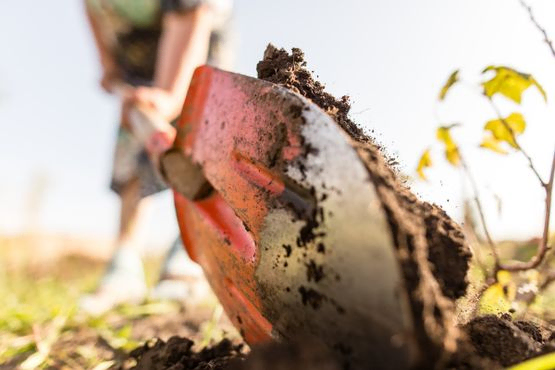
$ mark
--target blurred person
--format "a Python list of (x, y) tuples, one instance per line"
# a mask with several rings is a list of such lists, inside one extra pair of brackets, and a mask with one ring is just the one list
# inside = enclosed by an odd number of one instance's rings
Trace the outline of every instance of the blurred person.
[[(133, 136), (127, 121), (126, 113), (131, 105), (135, 104), (153, 109), (169, 122), (174, 122), (179, 115), (194, 69), (198, 66), (206, 63), (229, 70), (229, 27), (233, 0), (85, 0), (86, 10), (102, 66), (101, 87), (111, 93), (116, 84), (123, 83), (133, 86), (122, 97), (121, 116), (114, 156), (111, 187), (121, 198), (121, 208), (119, 230), (112, 258), (95, 292), (82, 298), (79, 306), (89, 313), (100, 314), (122, 303), (138, 303), (145, 299), (147, 292), (143, 267), (138, 247), (137, 220), (144, 211), (148, 196), (167, 188), (152, 165), (145, 150)], [(158, 299), (193, 299), (195, 288), (206, 284), (201, 269), (188, 258), (178, 237), (168, 252), (160, 274), (160, 280), (151, 293), (151, 297)]]

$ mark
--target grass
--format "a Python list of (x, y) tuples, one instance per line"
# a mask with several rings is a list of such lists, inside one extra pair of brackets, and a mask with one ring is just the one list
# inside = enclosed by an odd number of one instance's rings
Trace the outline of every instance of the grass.
[[(179, 305), (160, 302), (147, 302), (138, 306), (123, 306), (101, 317), (89, 317), (79, 312), (75, 303), (83, 293), (93, 289), (104, 268), (104, 262), (86, 258), (67, 256), (45, 263), (26, 263), (35, 257), (32, 252), (26, 251), (24, 239), (10, 240), (0, 237), (0, 295), (2, 299), (0, 307), (0, 369), (66, 369), (79, 370), (84, 369), (103, 370), (120, 368), (126, 358), (126, 352), (154, 336), (165, 339), (173, 335), (185, 336), (195, 340), (200, 348), (224, 337), (238, 338), (238, 334), (227, 322), (220, 306), (212, 302), (193, 310), (185, 310)], [(531, 308), (541, 311), (544, 317), (549, 317), (555, 304), (555, 294), (552, 292)], [(153, 286), (158, 275), (160, 259), (150, 259), (145, 264), (148, 285)], [(513, 369), (519, 370), (551, 368), (541, 367), (533, 360)], [(539, 360), (542, 366), (552, 363), (554, 355)], [(475, 267), (470, 275), (480, 281), (480, 272)], [(504, 250), (519, 249), (509, 245)]]
[(92, 368), (106, 362), (94, 347), (83, 345), (75, 347), (76, 352), (72, 354), (53, 353), (57, 343), (68, 338), (68, 334), (85, 332), (92, 329), (115, 350), (125, 350), (137, 344), (130, 339), (128, 327), (111, 326), (104, 318), (90, 318), (79, 314), (76, 303), (80, 295), (91, 290), (102, 272), (102, 265), (98, 262), (69, 258), (59, 262), (51, 271), (42, 271), (29, 266), (25, 268), (9, 268), (8, 262), (3, 265), (8, 267), (0, 273), (0, 294), (3, 298), (3, 303), (0, 309), (0, 363), (7, 367), (17, 365), (22, 369), (48, 368), (64, 362), (67, 368), (75, 368), (76, 362), (80, 365), (76, 368)]
[[(175, 334), (192, 338), (198, 343), (207, 344), (221, 337), (224, 330), (234, 332), (221, 316), (221, 308), (209, 301), (205, 306), (190, 312), (183, 309), (182, 305), (165, 302), (147, 302), (138, 306), (122, 306), (100, 317), (91, 317), (79, 312), (76, 304), (83, 293), (93, 290), (104, 269), (104, 262), (84, 258), (67, 256), (45, 265), (38, 264), (32, 265), (13, 261), (8, 252), (17, 246), (0, 238), (0, 294), (2, 301), (0, 308), (0, 369), (84, 369), (105, 370), (111, 368), (119, 368), (125, 359), (128, 351), (154, 336), (165, 338)], [(150, 286), (155, 282), (161, 259), (152, 259), (145, 262), (147, 279)]]

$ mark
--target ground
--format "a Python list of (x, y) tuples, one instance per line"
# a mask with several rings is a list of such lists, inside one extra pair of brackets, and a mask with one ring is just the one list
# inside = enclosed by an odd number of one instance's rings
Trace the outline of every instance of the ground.
[[(239, 339), (238, 334), (228, 321), (216, 299), (209, 299), (194, 308), (166, 302), (147, 302), (137, 307), (123, 306), (99, 318), (85, 316), (77, 310), (76, 303), (79, 296), (93, 288), (104, 267), (104, 261), (84, 256), (59, 254), (50, 256), (47, 263), (39, 263), (27, 237), (0, 238), (0, 294), (2, 301), (0, 308), (0, 369), (67, 369), (92, 369), (96, 370), (115, 369), (122, 367), (129, 351), (150, 339), (158, 337), (164, 340), (176, 335), (190, 338), (196, 342), (195, 347), (200, 348), (224, 337)], [(146, 260), (146, 272), (150, 286), (156, 280), (160, 259), (153, 257)]]

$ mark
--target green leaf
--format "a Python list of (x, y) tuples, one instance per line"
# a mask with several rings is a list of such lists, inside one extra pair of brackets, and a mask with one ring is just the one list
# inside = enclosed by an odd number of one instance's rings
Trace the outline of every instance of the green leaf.
[(126, 325), (125, 325), (120, 329), (115, 332), (115, 336), (119, 338), (127, 339), (131, 338), (132, 332), (132, 325), (128, 324)]
[(449, 90), (453, 85), (459, 81), (459, 70), (454, 70), (449, 76), (447, 80), (443, 86), (440, 91), (439, 98), (440, 101), (444, 100)]
[(547, 99), (546, 93), (543, 88), (535, 79), (532, 75), (523, 73), (506, 66), (489, 66), (481, 73), (486, 73), (492, 71), (496, 74), (490, 79), (482, 83), (484, 90), (484, 95), (490, 98), (498, 93), (504, 96), (518, 104), (520, 104), (522, 99), (522, 93), (531, 86), (535, 86), (546, 101)]
[(423, 180), (427, 180), (426, 175), (425, 177), (424, 169), (432, 166), (432, 162), (430, 153), (430, 149), (426, 149), (421, 156), (418, 163), (417, 168), (417, 172), (419, 176), (419, 178)]
[(454, 166), (458, 166), (460, 162), (460, 155), (458, 147), (454, 141), (451, 134), (451, 129), (459, 125), (455, 124), (447, 126), (441, 126), (437, 128), (436, 134), (436, 138), (445, 145), (445, 156), (448, 162)]
[(493, 137), (498, 141), (502, 141), (508, 143), (512, 148), (519, 149), (515, 139), (515, 138), (524, 132), (526, 128), (526, 123), (521, 113), (514, 113), (504, 118), (491, 120), (486, 123), (483, 130), (490, 131)]

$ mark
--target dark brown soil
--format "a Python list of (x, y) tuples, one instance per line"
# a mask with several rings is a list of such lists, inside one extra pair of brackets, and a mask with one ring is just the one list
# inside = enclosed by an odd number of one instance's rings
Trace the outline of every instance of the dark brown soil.
[(354, 138), (361, 140), (367, 140), (363, 132), (348, 116), (350, 108), (349, 97), (345, 95), (338, 100), (330, 94), (324, 91), (324, 85), (313, 79), (311, 72), (306, 69), (306, 62), (304, 59), (304, 54), (299, 48), (293, 48), (291, 55), (283, 49), (278, 49), (270, 44), (265, 51), (263, 59), (257, 65), (258, 78), (277, 84), (282, 85), (295, 92), (311, 100), (319, 106), (336, 120), (341, 126), (346, 131)]
[(514, 324), (516, 326), (521, 330), (528, 334), (534, 341), (538, 343), (542, 343), (544, 342), (541, 330), (537, 325), (531, 322), (527, 321), (519, 320), (520, 321), (515, 321)]
[(456, 324), (454, 309), (454, 300), (465, 294), (467, 284), (466, 274), (470, 257), (470, 253), (460, 228), (438, 207), (421, 201), (406, 187), (402, 183), (384, 155), (371, 137), (366, 136), (360, 128), (348, 117), (350, 106), (347, 96), (337, 99), (325, 92), (322, 84), (314, 80), (310, 72), (306, 68), (303, 52), (295, 47), (290, 55), (286, 50), (269, 45), (264, 54), (264, 59), (257, 65), (258, 77), (265, 80), (285, 86), (311, 100), (332, 116), (351, 138), (366, 166), (373, 183), (375, 185), (391, 228), (392, 237), (398, 249), (399, 260), (405, 276), (407, 290), (411, 296), (413, 314), (417, 329), (417, 339), (422, 347), (422, 367), (432, 366), (446, 351), (454, 351), (460, 334)]
[(304, 340), (291, 343), (273, 343), (254, 348), (253, 350), (245, 360), (234, 360), (226, 370), (340, 370), (342, 369), (329, 349), (320, 344), (310, 340)]
[(242, 352), (243, 344), (235, 345), (228, 339), (223, 340), (211, 347), (207, 347), (197, 352), (192, 350), (194, 342), (186, 338), (174, 336), (166, 342), (159, 339), (154, 339), (137, 348), (130, 353), (130, 360), (137, 363), (133, 366), (127, 367), (122, 367), (122, 369), (137, 370), (213, 370), (224, 369), (232, 359), (244, 357)]
[(543, 340), (540, 330), (532, 323), (520, 321), (512, 322), (510, 319), (491, 315), (487, 315), (473, 319), (464, 328), (476, 351), (481, 356), (490, 359), (504, 366), (510, 366), (537, 355), (541, 353)]

